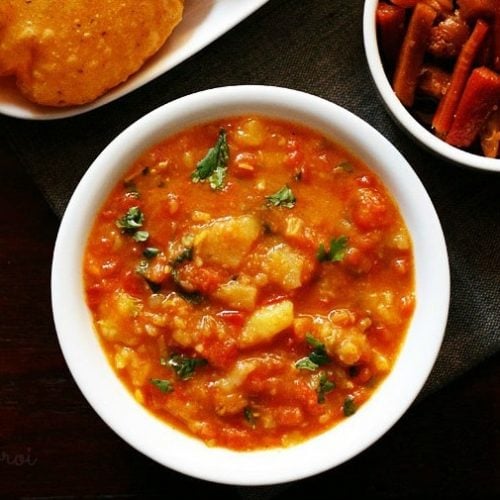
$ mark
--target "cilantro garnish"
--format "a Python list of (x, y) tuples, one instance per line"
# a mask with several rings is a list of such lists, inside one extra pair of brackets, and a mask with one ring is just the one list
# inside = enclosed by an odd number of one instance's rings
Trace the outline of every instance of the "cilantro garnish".
[(143, 256), (147, 258), (147, 259), (151, 259), (158, 255), (160, 251), (158, 248), (154, 247), (146, 247), (143, 252)]
[(335, 387), (335, 383), (327, 378), (326, 372), (322, 372), (320, 376), (317, 392), (318, 396), (317, 401), (321, 404), (325, 402), (325, 398), (326, 394), (332, 391)]
[(306, 341), (313, 349), (307, 357), (302, 358), (295, 363), (295, 367), (298, 369), (302, 369), (311, 371), (315, 371), (320, 366), (324, 365), (330, 362), (331, 360), (326, 351), (325, 345), (309, 334), (306, 334)]
[(145, 242), (149, 237), (149, 232), (139, 229), (143, 226), (144, 220), (144, 215), (140, 208), (136, 206), (129, 208), (125, 215), (120, 218), (116, 220), (116, 226), (124, 233), (132, 235), (133, 239), (138, 242)]
[(256, 419), (255, 415), (253, 411), (250, 407), (245, 407), (243, 413), (244, 414), (244, 418), (248, 423), (251, 427), (255, 427), (256, 423)]
[(192, 377), (197, 367), (203, 366), (207, 364), (206, 360), (202, 358), (191, 358), (181, 354), (173, 354), (170, 358), (161, 360), (161, 365), (168, 366), (173, 369), (179, 378), (183, 380), (188, 380)]
[(229, 149), (227, 141), (227, 135), (225, 130), (221, 129), (219, 132), (218, 138), (214, 147), (210, 148), (204, 158), (198, 162), (195, 170), (191, 176), (192, 181), (196, 183), (204, 181), (208, 181), (211, 188), (215, 190), (223, 187), (225, 180), (229, 158)]
[(296, 199), (291, 189), (287, 184), (275, 193), (266, 197), (266, 204), (268, 207), (277, 206), (282, 206), (288, 208), (293, 208), (296, 203)]
[(349, 396), (345, 398), (342, 409), (345, 416), (347, 417), (351, 416), (356, 412), (358, 408), (354, 400), (354, 396)]
[(144, 219), (144, 215), (138, 206), (134, 206), (128, 209), (127, 213), (116, 221), (116, 226), (120, 229), (125, 232), (135, 232), (138, 228), (142, 227)]
[(164, 379), (151, 379), (150, 382), (157, 387), (160, 391), (164, 393), (168, 393), (173, 392), (174, 388), (172, 382), (168, 380)]
[(347, 250), (347, 246), (348, 238), (345, 236), (340, 236), (337, 238), (333, 238), (330, 242), (330, 247), (328, 251), (325, 248), (323, 244), (320, 244), (317, 254), (317, 259), (321, 262), (338, 262), (342, 261), (345, 256)]

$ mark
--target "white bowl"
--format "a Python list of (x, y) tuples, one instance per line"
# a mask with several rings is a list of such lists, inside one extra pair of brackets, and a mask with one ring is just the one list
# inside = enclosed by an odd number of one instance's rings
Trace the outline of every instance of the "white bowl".
[[(214, 89), (190, 95), (169, 103), (148, 114), (121, 133), (97, 158), (79, 184), (66, 210), (56, 242), (52, 272), (52, 299), (55, 322), (60, 344), (67, 363), (81, 391), (102, 419), (119, 435), (136, 449), (165, 466), (195, 477), (227, 484), (260, 485), (284, 482), (307, 477), (336, 466), (362, 451), (386, 432), (402, 415), (418, 394), (429, 374), (438, 353), (446, 324), (449, 301), (449, 271), (445, 242), (438, 218), (429, 197), (413, 170), (397, 150), (380, 134), (356, 116), (332, 103), (311, 95), (283, 88), (256, 86), (238, 86)], [(251, 113), (283, 118), (308, 125), (343, 145), (365, 161), (381, 178), (397, 201), (414, 243), (417, 305), (406, 339), (392, 372), (372, 396), (355, 415), (328, 431), (301, 444), (284, 449), (244, 452), (208, 447), (202, 442), (168, 426), (139, 405), (118, 379), (104, 355), (93, 327), (91, 315), (85, 304), (82, 270), (84, 248), (94, 217), (111, 190), (136, 157), (165, 137), (197, 123), (247, 113)]]
[(418, 122), (397, 98), (385, 73), (382, 63), (378, 45), (376, 23), (376, 10), (379, 0), (365, 0), (363, 20), (363, 31), (364, 45), (369, 68), (374, 82), (383, 101), (390, 114), (401, 127), (418, 142), (430, 151), (447, 160), (461, 165), (489, 171), (500, 172), (500, 159), (493, 159), (470, 153), (450, 145), (440, 139)]

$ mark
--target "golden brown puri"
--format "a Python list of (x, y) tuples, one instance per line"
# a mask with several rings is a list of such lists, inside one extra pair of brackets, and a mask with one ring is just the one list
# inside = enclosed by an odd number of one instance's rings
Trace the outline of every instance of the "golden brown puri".
[(182, 17), (183, 0), (40, 0), (0, 0), (0, 76), (15, 75), (18, 86), (23, 95), (36, 103), (53, 106), (81, 105), (92, 101), (125, 80), (142, 66), (146, 60), (159, 50)]

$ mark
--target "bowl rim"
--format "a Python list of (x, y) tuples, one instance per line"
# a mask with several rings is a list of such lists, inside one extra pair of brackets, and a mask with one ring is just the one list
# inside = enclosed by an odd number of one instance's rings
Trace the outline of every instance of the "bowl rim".
[(421, 125), (402, 104), (396, 96), (384, 71), (379, 49), (376, 25), (376, 11), (379, 0), (365, 0), (363, 15), (363, 39), (365, 52), (370, 73), (380, 96), (389, 113), (400, 127), (428, 150), (452, 163), (471, 168), (493, 172), (500, 172), (500, 159), (488, 158), (465, 151), (448, 144)]
[[(119, 134), (99, 155), (82, 178), (69, 203), (61, 223), (54, 250), (51, 280), (52, 307), (59, 344), (72, 375), (84, 396), (98, 414), (116, 433), (137, 450), (161, 464), (185, 474), (220, 483), (251, 486), (282, 483), (305, 478), (339, 465), (365, 449), (387, 432), (409, 407), (422, 388), (436, 360), (446, 328), (450, 293), (449, 267), (445, 241), (439, 220), (428, 194), (413, 170), (403, 157), (379, 132), (350, 112), (322, 98), (287, 88), (248, 85), (210, 89), (186, 96), (166, 104), (144, 116)], [(200, 441), (174, 429), (160, 421), (139, 404), (117, 378), (99, 343), (85, 302), (81, 270), (84, 250), (92, 221), (114, 185), (140, 154), (163, 138), (193, 124), (248, 113), (277, 117), (304, 124), (323, 133), (348, 149), (354, 150), (377, 173), (394, 197), (414, 241), (416, 308), (408, 333), (391, 373), (356, 414), (324, 433), (293, 447), (246, 452), (237, 452), (221, 448), (210, 448)], [(87, 368), (92, 359), (92, 371)]]

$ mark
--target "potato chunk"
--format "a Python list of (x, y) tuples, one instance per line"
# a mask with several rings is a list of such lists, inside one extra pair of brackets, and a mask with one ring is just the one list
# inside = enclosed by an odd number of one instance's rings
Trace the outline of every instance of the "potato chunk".
[(249, 311), (254, 309), (257, 295), (257, 289), (254, 285), (244, 284), (233, 280), (221, 285), (212, 296), (226, 305), (235, 309)]
[(264, 258), (262, 266), (263, 270), (268, 276), (270, 281), (281, 286), (287, 291), (299, 288), (303, 283), (302, 277), (305, 264), (305, 257), (300, 253), (285, 243), (281, 243), (270, 248)]
[(255, 311), (250, 317), (243, 328), (238, 343), (240, 348), (244, 348), (253, 347), (259, 344), (269, 341), (282, 331), (292, 325), (294, 317), (293, 302), (285, 300), (280, 302), (264, 306)]
[(372, 315), (375, 320), (387, 325), (395, 326), (401, 323), (402, 319), (400, 311), (398, 307), (398, 301), (394, 293), (390, 290), (384, 290), (379, 292), (373, 292), (366, 295), (364, 299), (364, 304), (367, 309)]
[(196, 256), (202, 259), (204, 263), (211, 264), (216, 264), (228, 269), (234, 269), (238, 267), (259, 236), (261, 231), (261, 226), (257, 218), (253, 216), (244, 215), (239, 217), (230, 217), (218, 219), (206, 226), (195, 236), (194, 245)]

